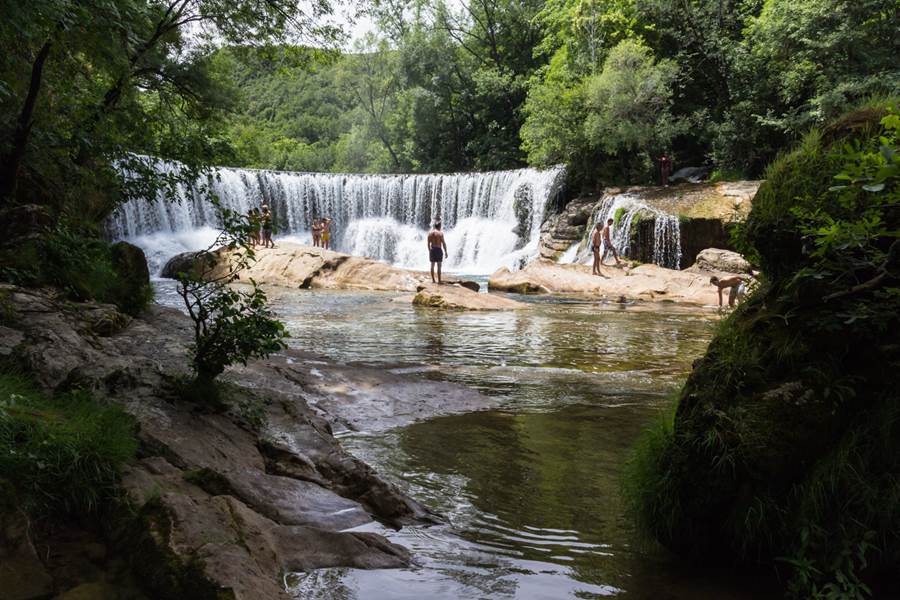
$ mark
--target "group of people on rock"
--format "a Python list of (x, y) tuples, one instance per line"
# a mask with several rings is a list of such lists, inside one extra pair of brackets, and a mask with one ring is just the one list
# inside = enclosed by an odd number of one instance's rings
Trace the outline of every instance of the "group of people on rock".
[(315, 219), (313, 220), (311, 229), (313, 242), (314, 247), (320, 247), (326, 250), (330, 249), (331, 231), (331, 227), (332, 219), (325, 217), (327, 218)]
[[(615, 259), (617, 267), (621, 265), (617, 252), (611, 238), (611, 231), (615, 220), (609, 217), (605, 224), (598, 221), (591, 233), (591, 249), (594, 257), (592, 275), (603, 276), (600, 268), (608, 254), (612, 254)], [(723, 307), (723, 291), (728, 290), (728, 304), (731, 308), (745, 296), (750, 278), (738, 275), (727, 277), (712, 276), (709, 281), (711, 285), (715, 285), (718, 290), (718, 305)]]
[(602, 276), (600, 268), (608, 254), (612, 254), (615, 260), (616, 266), (620, 266), (621, 262), (611, 239), (611, 231), (614, 220), (610, 217), (605, 224), (597, 222), (591, 236), (591, 248), (594, 258), (592, 272), (593, 275)]
[(263, 203), (261, 209), (251, 208), (248, 214), (248, 218), (250, 225), (250, 245), (254, 247), (261, 244), (266, 248), (276, 248), (272, 239), (273, 227), (273, 217), (268, 205)]

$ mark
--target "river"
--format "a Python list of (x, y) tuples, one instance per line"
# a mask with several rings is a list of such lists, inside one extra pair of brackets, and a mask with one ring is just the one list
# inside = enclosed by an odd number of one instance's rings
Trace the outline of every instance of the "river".
[[(671, 397), (711, 339), (715, 315), (666, 305), (632, 306), (554, 298), (523, 298), (530, 306), (519, 312), (453, 312), (424, 309), (389, 301), (394, 294), (360, 292), (300, 291), (273, 295), (273, 306), (289, 327), (291, 344), (338, 360), (407, 365), (409, 371), (469, 385), (502, 400), (499, 409), (430, 419), (386, 432), (346, 431), (337, 433), (345, 447), (425, 505), (448, 519), (446, 525), (406, 528), (396, 532), (377, 525), (364, 529), (381, 533), (412, 550), (417, 566), (401, 570), (329, 569), (287, 576), (286, 582), (297, 598), (315, 599), (600, 598), (744, 599), (772, 597), (751, 581), (735, 581), (728, 573), (688, 568), (636, 533), (626, 515), (620, 493), (620, 476), (631, 446), (644, 427), (670, 410)], [(171, 284), (160, 284), (163, 298)]]

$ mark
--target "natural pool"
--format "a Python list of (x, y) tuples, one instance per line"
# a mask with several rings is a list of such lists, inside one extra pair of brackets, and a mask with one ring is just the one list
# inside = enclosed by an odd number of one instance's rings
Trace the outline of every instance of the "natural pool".
[(717, 316), (713, 313), (662, 305), (624, 306), (593, 301), (531, 298), (527, 310), (504, 312), (452, 312), (417, 308), (390, 300), (394, 294), (320, 291), (273, 292), (272, 305), (289, 327), (292, 345), (340, 360), (410, 366), (408, 370), (468, 385), (503, 401), (497, 410), (435, 418), (386, 432), (341, 432), (341, 441), (348, 449), (448, 521), (447, 525), (405, 528), (398, 532), (370, 526), (413, 551), (417, 567), (401, 570), (328, 569), (286, 577), (297, 598), (333, 599), (584, 598), (619, 596), (628, 598), (717, 599), (769, 598), (773, 595), (752, 582), (735, 580), (729, 574), (688, 568), (638, 536), (624, 513), (619, 478), (631, 445), (644, 427), (670, 410), (669, 398), (709, 343)]

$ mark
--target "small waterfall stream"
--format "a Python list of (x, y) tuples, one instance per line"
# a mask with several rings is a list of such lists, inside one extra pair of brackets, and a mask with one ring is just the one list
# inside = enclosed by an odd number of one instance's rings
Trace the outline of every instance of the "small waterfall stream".
[[(120, 207), (109, 219), (108, 227), (113, 238), (130, 240), (145, 249), (153, 269), (178, 252), (203, 248), (214, 238), (217, 219), (205, 189), (217, 196), (224, 207), (245, 214), (253, 207), (267, 202), (274, 213), (278, 237), (311, 244), (310, 228), (313, 218), (331, 217), (334, 250), (383, 260), (408, 268), (428, 268), (425, 237), (434, 220), (442, 220), (448, 246), (447, 268), (468, 273), (489, 273), (501, 266), (517, 267), (537, 253), (538, 237), (548, 203), (559, 190), (566, 174), (562, 166), (545, 170), (526, 169), (478, 173), (411, 175), (374, 175), (283, 172), (216, 167), (205, 180), (177, 187), (175, 198), (135, 199)], [(161, 172), (180, 168), (176, 164), (158, 161), (153, 166)]]
[(611, 236), (612, 241), (619, 254), (631, 258), (638, 258), (633, 243), (633, 228), (635, 220), (654, 219), (653, 244), (651, 260), (654, 264), (671, 269), (681, 269), (681, 235), (678, 217), (658, 209), (646, 203), (637, 195), (630, 193), (623, 193), (604, 198), (595, 208), (585, 230), (585, 235), (582, 241), (574, 244), (559, 259), (560, 263), (590, 262), (590, 254), (588, 240), (592, 229), (597, 222), (605, 224), (608, 219), (614, 220)]

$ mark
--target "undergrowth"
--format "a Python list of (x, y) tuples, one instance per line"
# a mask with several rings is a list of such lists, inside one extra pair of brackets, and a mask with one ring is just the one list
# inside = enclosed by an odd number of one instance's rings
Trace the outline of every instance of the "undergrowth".
[(134, 420), (117, 406), (99, 402), (83, 391), (73, 391), (52, 398), (37, 390), (26, 377), (11, 370), (0, 371), (0, 482), (8, 493), (4, 494), (5, 509), (21, 508), (34, 517), (95, 513), (105, 502), (117, 496), (120, 467), (134, 456), (137, 446)]

